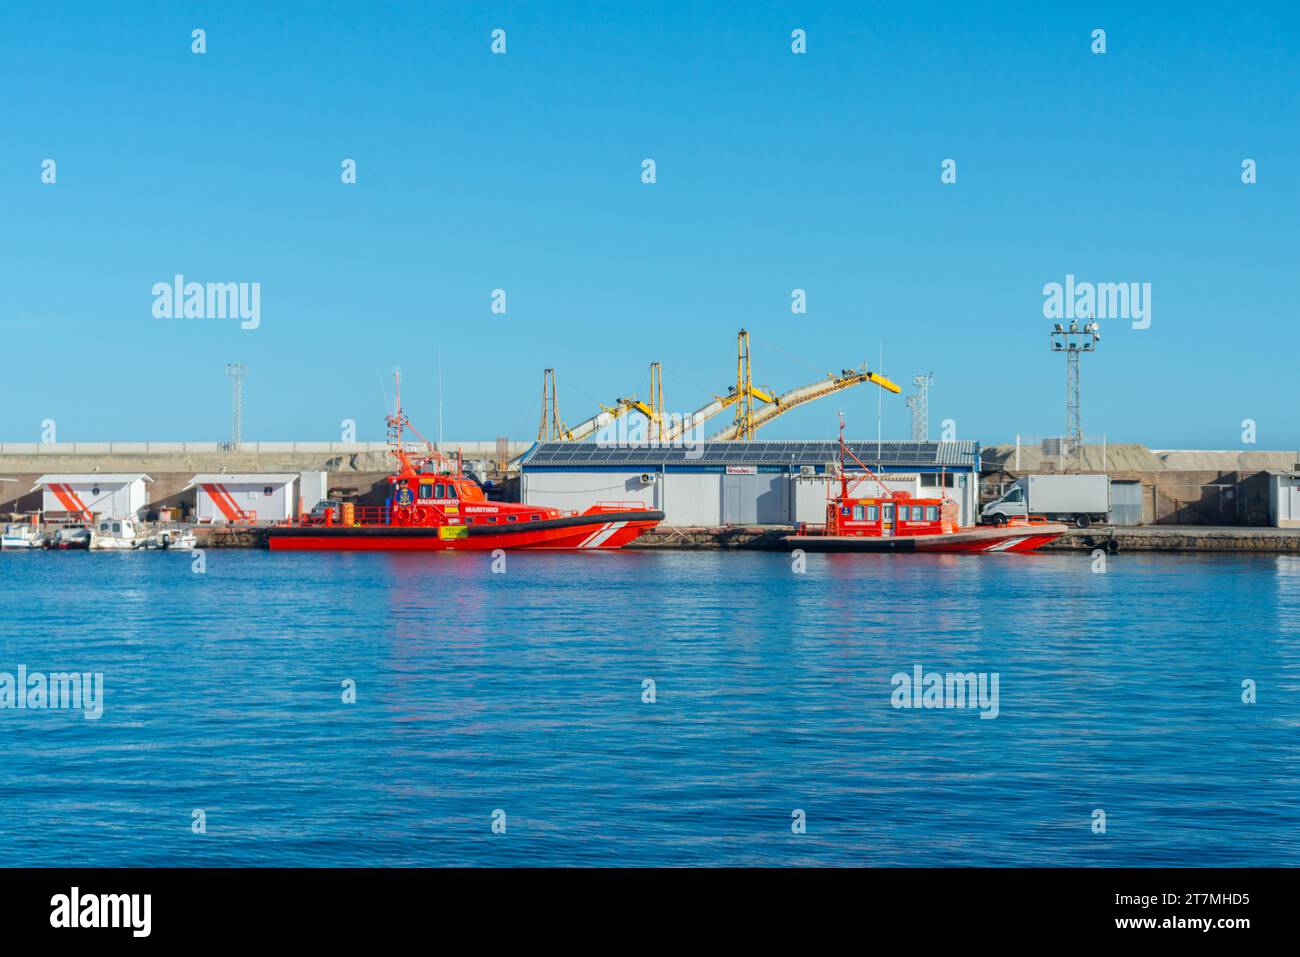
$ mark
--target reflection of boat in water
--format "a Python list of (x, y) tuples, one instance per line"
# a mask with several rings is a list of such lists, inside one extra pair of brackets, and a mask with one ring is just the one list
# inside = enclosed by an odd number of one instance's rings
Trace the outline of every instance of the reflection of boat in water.
[(84, 525), (66, 525), (58, 528), (50, 540), (50, 547), (59, 550), (82, 550), (89, 549), (92, 539), (92, 531)]
[(383, 506), (359, 506), (348, 503), (325, 509), (323, 515), (302, 517), (295, 523), (271, 526), (267, 540), (271, 550), (452, 550), (537, 549), (616, 549), (659, 524), (664, 514), (639, 503), (598, 503), (582, 513), (519, 503), (489, 502), (482, 488), (454, 462), (439, 454), (427, 440), (428, 456), (412, 456), (402, 440), (403, 429), (411, 427), (401, 408), (399, 387), (396, 412), (388, 418), (390, 447), (399, 464), (396, 472), (388, 477), (389, 499)]
[[(840, 493), (828, 501), (825, 526), (806, 526), (784, 540), (789, 546), (807, 551), (847, 551), (996, 552), (1030, 552), (1050, 542), (1066, 531), (1066, 526), (1031, 517), (1013, 521), (1001, 527), (958, 527), (958, 507), (950, 498), (917, 498), (904, 491), (891, 490), (847, 448), (843, 438), (844, 425), (841, 417), (840, 430)], [(852, 496), (853, 488), (868, 477), (879, 486), (880, 494), (874, 497)], [(845, 467), (845, 453), (864, 471), (851, 479)]]
[(145, 539), (138, 547), (153, 550), (192, 550), (196, 544), (196, 536), (192, 530), (175, 527), (159, 529)]
[(13, 523), (6, 526), (4, 530), (0, 535), (0, 548), (7, 549), (27, 549), (40, 548), (44, 546), (44, 539), (32, 523)]

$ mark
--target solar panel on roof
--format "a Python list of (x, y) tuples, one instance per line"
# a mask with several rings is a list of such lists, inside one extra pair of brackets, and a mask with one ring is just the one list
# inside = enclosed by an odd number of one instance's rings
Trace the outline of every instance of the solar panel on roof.
[[(758, 465), (773, 467), (823, 466), (838, 459), (838, 444), (833, 441), (706, 442), (702, 445), (664, 448), (652, 447), (606, 447), (593, 442), (575, 443), (553, 442), (539, 443), (524, 460), (524, 466), (568, 468), (597, 467), (619, 467), (636, 468), (659, 465), (714, 467), (729, 465)], [(976, 442), (916, 442), (905, 440), (855, 440), (847, 443), (853, 454), (874, 468), (975, 467)]]

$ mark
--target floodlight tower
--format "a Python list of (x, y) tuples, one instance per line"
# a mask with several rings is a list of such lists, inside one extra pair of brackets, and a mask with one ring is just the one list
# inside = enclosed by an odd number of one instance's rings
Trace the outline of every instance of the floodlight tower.
[(1095, 351), (1097, 344), (1101, 337), (1099, 324), (1092, 320), (1081, 327), (1073, 319), (1067, 327), (1057, 322), (1049, 336), (1051, 352), (1065, 352), (1067, 357), (1067, 431), (1072, 447), (1072, 453), (1076, 454), (1083, 444), (1083, 433), (1081, 423), (1080, 380), (1080, 357), (1082, 353)]
[(232, 450), (237, 451), (242, 439), (242, 397), (243, 381), (248, 368), (243, 364), (233, 363), (226, 365), (225, 372), (231, 379), (231, 444)]
[(913, 377), (913, 381), (916, 388), (916, 394), (907, 398), (907, 404), (912, 412), (912, 440), (917, 441), (928, 441), (928, 389), (933, 380), (933, 372), (926, 374), (918, 374)]

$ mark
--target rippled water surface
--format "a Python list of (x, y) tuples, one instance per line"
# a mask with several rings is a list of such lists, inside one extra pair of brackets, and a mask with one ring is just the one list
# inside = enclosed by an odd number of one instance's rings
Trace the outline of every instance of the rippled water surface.
[[(793, 574), (789, 555), (728, 553), (510, 554), (505, 574), (492, 574), (488, 555), (283, 555), (249, 551), (208, 551), (205, 574), (193, 574), (188, 554), (0, 554), (0, 671), (102, 671), (105, 713), (96, 721), (68, 711), (1, 710), (0, 823), (8, 865), (1095, 865), (1300, 865), (1300, 557), (1117, 556), (1097, 575), (1088, 556), (808, 556), (806, 574)], [(924, 670), (999, 673), (999, 716), (989, 721), (974, 710), (897, 710), (891, 705), (892, 675)], [(792, 833), (793, 810), (806, 812), (807, 833)], [(1242, 703), (1245, 679), (1257, 683), (1257, 704)], [(205, 811), (206, 834), (191, 833), (194, 810)], [(344, 680), (356, 681), (356, 704), (342, 702)], [(1093, 810), (1106, 812), (1106, 834), (1093, 833)], [(655, 681), (655, 703), (642, 702), (644, 680)], [(505, 811), (505, 834), (491, 830), (496, 810)]]

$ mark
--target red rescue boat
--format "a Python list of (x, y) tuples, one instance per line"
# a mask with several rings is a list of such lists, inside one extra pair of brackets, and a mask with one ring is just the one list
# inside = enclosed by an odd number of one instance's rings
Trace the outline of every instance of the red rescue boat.
[[(803, 525), (795, 535), (785, 537), (786, 544), (807, 551), (1012, 552), (1032, 552), (1065, 533), (1067, 526), (1034, 517), (1019, 519), (1001, 527), (958, 527), (958, 506), (950, 497), (920, 498), (901, 490), (890, 490), (844, 443), (844, 422), (840, 420), (840, 493), (828, 501), (825, 526)], [(869, 477), (881, 489), (878, 497), (853, 496), (854, 487)], [(846, 453), (864, 472), (851, 480), (845, 466)]]
[(321, 517), (304, 516), (295, 522), (270, 527), (267, 546), (273, 551), (566, 549), (617, 549), (662, 522), (664, 514), (637, 502), (597, 503), (582, 513), (519, 503), (491, 502), (477, 482), (463, 474), (460, 462), (446, 458), (421, 436), (428, 453), (415, 456), (402, 440), (403, 429), (412, 428), (401, 409), (399, 384), (396, 413), (388, 417), (390, 447), (400, 466), (387, 480), (391, 489), (383, 506), (341, 505), (338, 515), (328, 508)]

